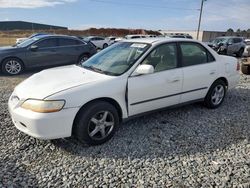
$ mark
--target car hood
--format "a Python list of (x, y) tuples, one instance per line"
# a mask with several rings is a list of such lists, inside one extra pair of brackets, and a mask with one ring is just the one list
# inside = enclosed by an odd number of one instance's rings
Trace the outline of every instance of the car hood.
[(15, 51), (18, 50), (22, 49), (15, 46), (3, 46), (5, 47), (0, 47), (0, 53), (9, 52)]
[(24, 81), (18, 85), (15, 89), (14, 94), (18, 96), (22, 101), (29, 98), (38, 99), (43, 99), (54, 94), (71, 88), (80, 86), (86, 84), (101, 81), (112, 78), (112, 76), (110, 76), (91, 71), (75, 65), (66, 66), (49, 69), (40, 72), (35, 74)]

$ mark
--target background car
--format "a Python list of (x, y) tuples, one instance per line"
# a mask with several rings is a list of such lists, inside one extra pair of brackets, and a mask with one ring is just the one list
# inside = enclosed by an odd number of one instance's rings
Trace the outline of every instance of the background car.
[(39, 36), (48, 35), (48, 33), (34, 33), (36, 34), (32, 34), (30, 37), (22, 38), (17, 38), (16, 40), (16, 44), (19, 44), (24, 41), (30, 38), (36, 37)]
[(215, 39), (208, 43), (208, 45), (220, 54), (227, 55), (237, 55), (235, 56), (240, 57), (242, 56), (246, 45), (243, 37), (225, 36), (227, 37), (219, 37)]
[(107, 47), (111, 44), (111, 41), (110, 40), (103, 37), (95, 36), (91, 36), (84, 38), (84, 41), (89, 41), (93, 43), (96, 47), (98, 49), (103, 49)]
[(246, 45), (245, 50), (244, 48), (243, 56), (245, 57), (249, 57), (250, 55), (250, 39), (246, 39), (245, 41)]
[(194, 38), (190, 35), (188, 34), (184, 34), (180, 33), (182, 34), (179, 34), (167, 35), (172, 38), (183, 38), (192, 39)]
[(105, 38), (109, 41), (109, 45), (114, 44), (117, 37), (110, 36), (110, 37)]
[(143, 38), (147, 38), (147, 36), (145, 35), (139, 34), (136, 34), (132, 35), (127, 35), (123, 38), (128, 39), (132, 39)]
[(39, 36), (28, 39), (17, 45), (10, 47), (4, 47), (0, 48), (0, 64), (2, 72), (11, 75), (15, 75), (21, 73), (25, 69), (36, 67), (53, 66), (57, 66), (61, 65), (81, 63), (88, 59), (91, 56), (96, 53), (95, 47), (75, 37), (58, 35), (47, 35), (43, 36)]

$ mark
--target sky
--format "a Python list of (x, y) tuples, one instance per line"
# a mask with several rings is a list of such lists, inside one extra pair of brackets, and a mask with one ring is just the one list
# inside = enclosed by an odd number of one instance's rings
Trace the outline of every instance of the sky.
[[(71, 29), (86, 29), (92, 27), (101, 28), (99, 27), (112, 28), (133, 28), (159, 30), (196, 30), (198, 25), (199, 11), (202, 0), (128, 0), (124, 1), (118, 0), (0, 0), (0, 21), (28, 21), (54, 25), (65, 26)], [(201, 26), (201, 30), (223, 31), (229, 28), (245, 30), (250, 28), (250, 0), (205, 0), (203, 8), (203, 12)]]

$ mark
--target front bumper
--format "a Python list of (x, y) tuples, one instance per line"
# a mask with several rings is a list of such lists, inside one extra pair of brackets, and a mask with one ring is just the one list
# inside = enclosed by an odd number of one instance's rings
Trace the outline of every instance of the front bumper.
[(24, 109), (19, 106), (15, 107), (16, 106), (12, 105), (11, 101), (9, 100), (8, 104), (11, 117), (14, 124), (17, 129), (33, 137), (41, 139), (54, 139), (67, 137), (71, 136), (73, 123), (75, 117), (79, 109), (80, 108), (74, 108), (62, 109), (61, 111), (52, 113), (39, 113)]

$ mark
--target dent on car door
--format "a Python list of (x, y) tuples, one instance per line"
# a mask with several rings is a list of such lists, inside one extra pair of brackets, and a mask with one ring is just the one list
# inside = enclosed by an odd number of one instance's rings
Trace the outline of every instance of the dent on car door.
[(215, 79), (217, 74), (217, 65), (215, 59), (209, 51), (204, 47), (200, 44), (196, 43), (182, 42), (184, 43), (180, 43), (181, 57), (182, 61), (183, 73), (183, 93), (181, 99), (182, 103), (195, 100), (202, 99), (205, 97), (208, 90), (210, 86)]
[(58, 60), (57, 49), (57, 40), (54, 38), (49, 38), (47, 39), (43, 39), (37, 42), (32, 44), (27, 50), (26, 55), (27, 60), (29, 64), (29, 66), (33, 67), (38, 66), (47, 66), (55, 64)]
[(177, 47), (175, 43), (170, 44), (165, 44), (155, 48), (144, 60), (141, 64), (148, 64), (154, 66), (154, 73), (150, 74), (142, 75), (132, 76), (128, 78), (128, 100), (129, 116), (165, 107), (174, 105), (179, 103), (180, 101), (183, 77), (182, 69), (178, 68)]

